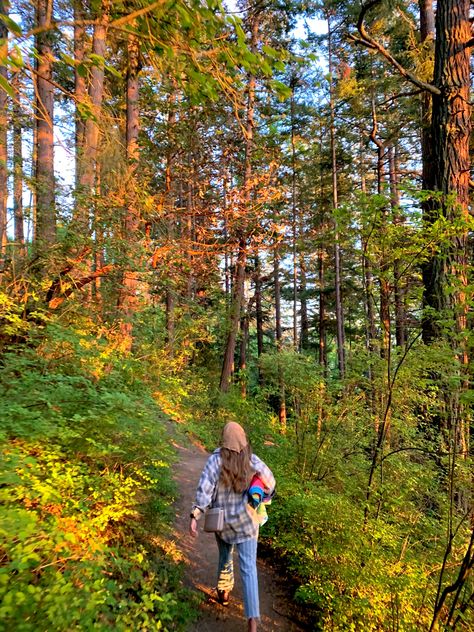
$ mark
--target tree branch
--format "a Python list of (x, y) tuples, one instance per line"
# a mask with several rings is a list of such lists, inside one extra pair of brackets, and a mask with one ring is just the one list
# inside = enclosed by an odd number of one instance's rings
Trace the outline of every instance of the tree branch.
[(456, 597), (452, 604), (449, 616), (448, 625), (453, 615), (457, 600), (459, 596), (459, 588), (461, 588), (466, 580), (474, 564), (474, 557), (473, 553), (474, 541), (474, 528), (471, 532), (470, 541), (466, 552), (461, 563), (458, 575), (454, 583), (445, 587), (439, 599), (436, 603), (432, 621), (430, 627), (430, 632), (435, 628), (437, 622), (442, 608), (447, 598), (450, 593), (456, 592)]
[(69, 296), (86, 285), (90, 282), (99, 277), (104, 276), (108, 274), (113, 270), (115, 266), (113, 264), (109, 264), (96, 271), (80, 279), (76, 280), (72, 286), (68, 288), (59, 296), (50, 300), (48, 305), (50, 309), (55, 309), (61, 305)]
[(350, 38), (357, 43), (362, 44), (370, 48), (379, 52), (404, 78), (412, 83), (422, 90), (440, 96), (441, 92), (437, 87), (430, 83), (424, 81), (420, 79), (400, 64), (383, 45), (372, 37), (368, 32), (365, 25), (365, 17), (368, 11), (378, 4), (381, 0), (371, 0), (363, 5), (358, 19), (357, 28), (361, 38), (351, 35)]
[(412, 91), (402, 92), (394, 95), (379, 103), (380, 106), (383, 106), (396, 100), (400, 98), (409, 97), (415, 96), (419, 94), (424, 91), (421, 89), (417, 89)]
[(65, 267), (59, 272), (57, 277), (53, 280), (47, 292), (46, 297), (46, 302), (50, 304), (56, 292), (60, 288), (61, 282), (63, 277), (74, 269), (78, 264), (82, 262), (85, 257), (91, 252), (91, 247), (85, 246), (75, 259), (69, 261)]
[(134, 21), (136, 18), (149, 13), (153, 11), (157, 8), (165, 4), (164, 0), (159, 0), (145, 7), (143, 7), (124, 16), (113, 21), (111, 24), (112, 27), (116, 27), (120, 25), (129, 23)]

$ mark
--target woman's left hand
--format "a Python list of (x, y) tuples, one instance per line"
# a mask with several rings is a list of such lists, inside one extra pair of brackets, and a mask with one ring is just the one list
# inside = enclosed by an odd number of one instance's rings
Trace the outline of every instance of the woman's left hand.
[(189, 528), (189, 532), (192, 537), (197, 537), (198, 533), (197, 524), (197, 520), (193, 517), (192, 516), (190, 521)]

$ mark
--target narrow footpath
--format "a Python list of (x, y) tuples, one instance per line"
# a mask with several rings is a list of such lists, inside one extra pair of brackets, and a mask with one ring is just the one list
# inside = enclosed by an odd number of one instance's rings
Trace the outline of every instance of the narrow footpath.
[[(189, 515), (193, 500), (196, 486), (208, 455), (204, 449), (191, 445), (187, 447), (176, 445), (180, 457), (175, 469), (175, 479), (179, 486), (180, 496), (176, 504), (175, 541), (186, 562), (186, 583), (192, 588), (203, 593), (204, 597), (201, 607), (201, 615), (198, 621), (191, 625), (188, 632), (244, 632), (247, 628), (242, 603), (242, 596), (237, 555), (234, 556), (234, 567), (236, 574), (236, 581), (229, 606), (225, 608), (216, 602), (215, 595), (217, 560), (217, 548), (214, 535), (202, 531), (202, 520), (198, 536), (195, 540), (188, 533)], [(295, 622), (295, 610), (283, 580), (278, 576), (268, 563), (258, 559), (261, 618), (259, 632), (298, 632), (308, 629)]]

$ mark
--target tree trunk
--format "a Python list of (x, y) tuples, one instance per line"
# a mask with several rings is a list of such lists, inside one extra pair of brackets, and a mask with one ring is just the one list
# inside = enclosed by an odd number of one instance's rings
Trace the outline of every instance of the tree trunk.
[[(430, 205), (425, 207), (425, 219), (428, 224), (435, 221), (440, 214), (456, 232), (447, 244), (442, 244), (439, 251), (423, 265), (424, 304), (427, 309), (423, 324), (423, 339), (427, 342), (442, 338), (446, 327), (453, 323), (457, 335), (450, 335), (449, 339), (461, 366), (459, 378), (461, 386), (448, 394), (448, 425), (454, 436), (455, 450), (460, 451), (466, 457), (469, 444), (471, 417), (461, 398), (462, 391), (469, 387), (469, 360), (466, 337), (468, 303), (467, 294), (469, 285), (468, 272), (468, 239), (470, 168), (469, 144), (472, 126), (471, 119), (470, 85), (471, 31), (469, 0), (439, 0), (437, 4), (434, 83), (441, 93), (432, 95), (432, 113), (431, 136), (433, 146), (432, 169), (427, 175), (426, 188), (441, 193), (441, 198), (433, 199)], [(460, 494), (459, 505), (469, 504), (469, 499)]]
[(247, 241), (245, 237), (240, 237), (236, 265), (236, 275), (234, 284), (229, 327), (220, 379), (220, 388), (221, 392), (227, 392), (229, 388), (234, 365), (234, 356), (238, 329), (239, 325), (244, 294), (245, 273), (247, 254)]
[(239, 371), (241, 394), (242, 399), (247, 397), (247, 378), (246, 374), (247, 364), (247, 352), (249, 333), (249, 305), (241, 317), (240, 326), (241, 335), (240, 346)]
[(36, 14), (37, 18), (37, 25), (40, 30), (37, 34), (35, 40), (37, 52), (36, 65), (36, 98), (35, 102), (36, 116), (36, 163), (35, 167), (36, 189), (36, 219), (35, 246), (39, 252), (55, 243), (56, 227), (54, 160), (54, 89), (52, 83), (52, 64), (53, 54), (51, 46), (51, 32), (48, 28), (52, 21), (53, 5), (53, 0), (37, 0)]
[(301, 251), (299, 259), (300, 281), (300, 342), (299, 347), (302, 349), (308, 349), (309, 345), (309, 331), (308, 308), (308, 304), (306, 295), (307, 287), (306, 262), (303, 251), (302, 253)]
[[(396, 344), (398, 347), (402, 347), (406, 344), (407, 340), (405, 305), (405, 294), (400, 276), (401, 272), (401, 263), (398, 259), (394, 261), (394, 289)], [(391, 196), (392, 220), (395, 226), (402, 224), (403, 220), (400, 210), (400, 199), (398, 187), (398, 168), (397, 151), (392, 146), (388, 148), (390, 188)]]
[(263, 321), (262, 296), (261, 266), (258, 253), (255, 258), (255, 298), (256, 318), (257, 340), (257, 353), (259, 358), (263, 354), (264, 350)]
[[(0, 86), (0, 276), (4, 267), (4, 259), (6, 254), (7, 240), (7, 204), (8, 196), (7, 149), (7, 129), (8, 125), (7, 106), (8, 99), (7, 94), (4, 89)], [(6, 59), (8, 50), (8, 31), (4, 22), (0, 18), (0, 60)], [(8, 3), (4, 0), (0, 0), (0, 17), (8, 14)], [(0, 76), (7, 81), (8, 75), (6, 66), (0, 64)]]
[[(363, 282), (365, 301), (366, 329), (366, 348), (369, 353), (375, 351), (376, 327), (375, 323), (374, 288), (372, 268), (371, 262), (367, 254), (368, 244), (368, 240), (365, 234), (365, 229), (362, 225), (361, 230), (362, 260)], [(361, 154), (361, 191), (366, 194), (366, 184), (365, 169), (363, 163), (363, 155), (361, 146), (360, 156)], [(371, 385), (373, 382), (373, 377), (372, 366), (368, 367)], [(373, 388), (372, 390), (372, 400), (373, 398)]]
[[(280, 266), (280, 257), (277, 245), (274, 254), (274, 282), (275, 304), (275, 331), (277, 350), (278, 354), (281, 350), (282, 346), (281, 304)], [(278, 361), (278, 380), (279, 384), (278, 403), (279, 429), (282, 434), (286, 433), (287, 422), (286, 409), (286, 399), (285, 386), (280, 358)]]
[[(169, 94), (168, 103), (169, 108), (167, 129), (169, 146), (166, 155), (165, 182), (165, 200), (167, 212), (167, 238), (172, 250), (176, 239), (175, 230), (176, 221), (175, 212), (175, 193), (173, 185), (174, 149), (172, 141), (176, 119), (176, 100), (177, 96), (175, 91)], [(174, 353), (175, 325), (175, 309), (176, 295), (174, 287), (167, 285), (166, 292), (166, 296), (165, 300), (166, 306), (166, 340), (168, 351), (172, 357)], [(173, 262), (170, 267), (170, 272), (171, 282), (173, 279)]]
[(87, 93), (86, 84), (86, 80), (84, 73), (78, 72), (77, 65), (81, 64), (84, 60), (85, 54), (85, 40), (86, 34), (84, 26), (80, 23), (84, 18), (83, 4), (81, 0), (74, 0), (74, 58), (76, 63), (75, 74), (75, 89), (74, 93), (75, 99), (75, 151), (76, 167), (75, 171), (76, 189), (79, 188), (81, 181), (81, 170), (83, 162), (83, 157), (85, 130), (85, 124), (80, 112), (80, 106), (85, 102)]
[[(244, 297), (245, 279), (245, 274), (247, 258), (248, 238), (244, 227), (238, 230), (238, 250), (236, 266), (235, 285), (234, 283), (229, 327), (223, 361), (219, 388), (221, 392), (228, 392), (234, 361), (234, 356), (241, 309)], [(247, 110), (245, 130), (245, 143), (244, 176), (242, 186), (242, 205), (246, 210), (249, 206), (251, 199), (252, 156), (254, 133), (254, 114), (256, 78), (254, 74), (249, 74), (247, 88)], [(257, 48), (259, 33), (259, 10), (255, 10), (251, 18), (251, 30), (250, 51), (255, 52)]]
[[(13, 106), (13, 187), (14, 193), (13, 197), (14, 223), (15, 252), (22, 256), (26, 254), (24, 231), (23, 192), (23, 163), (22, 140), (22, 114), (20, 106), (15, 99)], [(15, 79), (15, 87), (19, 89), (19, 73)]]
[(168, 351), (171, 357), (174, 353), (175, 327), (175, 319), (174, 315), (175, 311), (175, 296), (173, 290), (168, 287), (166, 291), (165, 304), (166, 332), (166, 342)]
[[(327, 300), (325, 275), (326, 271), (327, 251), (321, 240), (318, 250), (318, 265), (319, 307), (318, 329), (319, 339), (318, 348), (319, 346), (319, 363), (323, 368), (324, 375), (327, 376), (327, 370), (328, 366), (327, 357)], [(325, 168), (323, 164), (324, 146), (325, 142), (324, 129), (320, 120), (319, 159), (319, 189), (321, 201), (325, 199)], [(322, 209), (320, 221), (322, 226), (324, 225), (324, 205)]]
[(341, 286), (341, 274), (340, 251), (339, 234), (337, 217), (338, 201), (337, 165), (336, 154), (335, 121), (335, 105), (333, 71), (333, 61), (332, 38), (331, 21), (329, 16), (327, 20), (328, 28), (328, 58), (330, 78), (330, 138), (332, 173), (332, 197), (333, 213), (334, 235), (335, 284), (336, 314), (336, 329), (338, 365), (340, 377), (343, 378), (345, 374), (345, 343), (344, 320)]
[(292, 89), (290, 104), (291, 128), (291, 183), (292, 236), (293, 296), (293, 346), (296, 351), (298, 347), (298, 276), (297, 253), (298, 249), (297, 245), (298, 227), (298, 223), (296, 197), (296, 160), (295, 137), (295, 132), (294, 128), (295, 124), (294, 83), (294, 78), (291, 79)]
[[(441, 204), (436, 198), (424, 206), (425, 221), (430, 225), (440, 214), (452, 222), (467, 220), (469, 215), (469, 179), (470, 167), (469, 144), (471, 129), (470, 82), (471, 30), (469, 12), (470, 0), (441, 0), (437, 2), (434, 83), (441, 93), (432, 95), (432, 116), (430, 133), (433, 152), (424, 157), (427, 167), (424, 173), (423, 189), (440, 192), (443, 196)], [(433, 256), (422, 266), (424, 289), (423, 300), (426, 311), (423, 323), (423, 340), (428, 343), (442, 336), (442, 327), (438, 318), (448, 315), (446, 310), (453, 310), (459, 334), (465, 330), (467, 317), (466, 297), (467, 275), (467, 231), (461, 229), (448, 247), (443, 247), (440, 253)], [(449, 290), (449, 283), (456, 285), (454, 292)], [(463, 350), (463, 363), (467, 363), (467, 356)], [(454, 195), (454, 199), (448, 199), (449, 194)]]
[(419, 7), (420, 11), (420, 36), (421, 42), (425, 42), (428, 37), (434, 38), (435, 28), (435, 18), (433, 8), (433, 0), (418, 0)]
[[(124, 227), (124, 240), (129, 244), (136, 244), (138, 238), (139, 216), (136, 179), (139, 156), (138, 136), (139, 130), (139, 79), (140, 61), (138, 37), (134, 34), (130, 33), (128, 37), (127, 95), (126, 130), (126, 151), (129, 170), (129, 180), (127, 206)], [(121, 328), (125, 350), (130, 350), (132, 345), (132, 332), (133, 328), (132, 321), (136, 309), (137, 301), (136, 293), (137, 283), (137, 270), (130, 269), (133, 253), (132, 252), (123, 275), (119, 301), (122, 320)]]
[(193, 157), (189, 154), (188, 159), (188, 164), (190, 176), (187, 185), (185, 206), (186, 208), (186, 218), (185, 225), (186, 237), (185, 242), (187, 249), (187, 258), (189, 270), (186, 295), (188, 300), (192, 300), (196, 292), (196, 276), (194, 270), (194, 258), (192, 254), (193, 249), (192, 245), (195, 240), (195, 223), (194, 200), (194, 188), (193, 183), (197, 181), (198, 176), (196, 170)]
[(281, 293), (280, 270), (280, 254), (276, 245), (274, 255), (274, 282), (275, 304), (275, 334), (277, 346), (277, 349), (280, 349), (282, 341), (281, 307)]
[(320, 247), (318, 259), (318, 274), (319, 296), (319, 363), (323, 368), (325, 375), (327, 372), (327, 326), (326, 305), (325, 282), (325, 251)]
[[(363, 259), (364, 281), (364, 287), (366, 303), (366, 313), (367, 325), (366, 330), (367, 348), (370, 352), (375, 350), (376, 328), (375, 320), (374, 291), (374, 283), (372, 270), (370, 262), (364, 253)], [(364, 252), (369, 245), (363, 239), (362, 244)]]
[[(380, 312), (381, 338), (380, 353), (382, 358), (389, 359), (390, 355), (391, 322), (390, 311), (390, 297), (389, 268), (387, 262), (385, 241), (387, 230), (387, 211), (384, 205), (381, 211), (381, 219), (379, 231), (381, 242), (381, 254), (379, 282), (380, 290)], [(385, 165), (384, 163), (386, 150), (385, 143), (378, 137), (378, 125), (376, 113), (375, 98), (376, 97), (372, 96), (372, 118), (373, 126), (371, 131), (370, 138), (377, 148), (377, 191), (378, 195), (383, 195), (384, 191)]]
[[(99, 123), (101, 114), (104, 90), (104, 68), (101, 64), (92, 66), (91, 73), (91, 81), (88, 93), (89, 104), (92, 114), (83, 125), (76, 115), (76, 142), (80, 142), (80, 134), (83, 133), (83, 148), (76, 146), (78, 153), (78, 164), (77, 168), (79, 181), (79, 192), (82, 198), (76, 209), (74, 222), (79, 238), (90, 236), (90, 208), (95, 206), (94, 196), (98, 194), (98, 167)], [(92, 53), (100, 57), (104, 57), (106, 52), (106, 40), (108, 23), (110, 18), (110, 0), (102, 0), (99, 22), (95, 24), (92, 43)], [(76, 88), (85, 100), (85, 88), (76, 72)], [(78, 42), (78, 48), (75, 52), (80, 55), (85, 55), (82, 46)]]
[[(431, 94), (426, 91), (421, 94), (421, 144), (422, 166), (422, 185), (423, 189), (427, 190), (430, 183), (430, 174), (432, 167), (432, 153), (433, 149), (431, 135)], [(433, 7), (433, 0), (419, 0), (420, 20), (420, 43), (426, 46), (428, 41), (434, 41), (435, 31), (435, 21)]]
[(228, 199), (228, 172), (225, 168), (223, 178), (223, 206), (224, 220), (223, 224), (224, 240), (224, 267), (225, 289), (226, 303), (228, 303), (231, 295), (231, 279), (230, 260), (227, 243), (228, 235), (228, 230), (227, 226), (228, 220), (227, 216), (228, 210), (227, 197)]

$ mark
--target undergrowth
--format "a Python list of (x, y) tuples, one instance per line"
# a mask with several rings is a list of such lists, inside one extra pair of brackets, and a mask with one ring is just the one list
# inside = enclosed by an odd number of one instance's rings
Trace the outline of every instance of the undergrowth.
[[(432, 431), (443, 410), (443, 390), (429, 375), (445, 375), (447, 385), (453, 370), (442, 351), (423, 349), (403, 360), (391, 398), (389, 425), (380, 455), (373, 451), (388, 395), (383, 363), (373, 363), (369, 375), (364, 351), (352, 356), (344, 383), (326, 377), (311, 357), (289, 352), (264, 356), (259, 361), (265, 380), (248, 384), (248, 397), (242, 398), (237, 387), (223, 396), (215, 390), (218, 352), (205, 327), (194, 326), (192, 336), (170, 357), (165, 340), (157, 340), (153, 319), (140, 324), (133, 356), (120, 353), (120, 331), (100, 328), (85, 320), (71, 327), (46, 322), (28, 331), (18, 349), (9, 343), (1, 357), (0, 433), (2, 445), (1, 523), (0, 624), (4, 630), (182, 630), (195, 613), (193, 598), (180, 587), (180, 559), (168, 536), (174, 490), (169, 469), (173, 459), (163, 418), (163, 412), (184, 432), (194, 434), (209, 450), (217, 445), (224, 422), (235, 419), (247, 429), (255, 452), (270, 465), (277, 479), (277, 493), (260, 538), (275, 554), (297, 587), (294, 597), (311, 613), (315, 631), (411, 632), (429, 629), (438, 595), (456, 582), (469, 535), (467, 500), (471, 497), (469, 460), (453, 460), (449, 435)], [(473, 580), (466, 579), (451, 610), (448, 600), (439, 616), (439, 630), (450, 615), (460, 630), (472, 625), (472, 609), (468, 609)], [(274, 405), (284, 380), (288, 417), (286, 427), (280, 428)]]
[[(288, 419), (286, 433), (281, 432), (276, 414), (270, 405), (273, 393), (271, 375), (279, 376), (274, 356), (262, 359), (268, 389), (257, 388), (244, 400), (236, 390), (220, 397), (211, 386), (213, 378), (201, 368), (191, 368), (162, 379), (158, 397), (166, 401), (171, 415), (210, 449), (217, 445), (223, 424), (230, 419), (240, 422), (247, 429), (255, 451), (275, 472), (278, 493), (269, 509), (269, 521), (261, 530), (260, 539), (296, 583), (295, 599), (311, 614), (315, 630), (372, 632), (397, 630), (403, 632), (428, 630), (431, 622), (441, 566), (446, 549), (446, 526), (451, 521), (459, 527), (453, 540), (441, 585), (445, 586), (455, 582), (468, 537), (468, 525), (461, 512), (452, 513), (443, 476), (447, 463), (433, 456), (439, 454), (438, 446), (420, 422), (418, 410), (434, 410), (433, 388), (423, 382), (426, 368), (408, 364), (400, 372), (397, 392), (393, 396), (391, 431), (384, 453), (383, 467), (378, 466), (374, 483), (367, 493), (374, 436), (374, 415), (367, 408), (360, 371), (353, 380), (350, 371), (342, 392), (340, 384), (325, 380), (313, 360), (288, 354), (284, 357)], [(463, 471), (460, 463), (457, 472), (457, 485), (468, 494), (468, 470)], [(464, 617), (469, 628), (471, 615), (468, 608), (458, 619), (461, 630)], [(468, 600), (471, 586), (468, 582), (462, 597)]]
[(151, 395), (151, 387), (143, 377), (143, 364), (119, 352), (114, 332), (84, 322), (74, 327), (50, 323), (28, 332), (27, 344), (6, 347), (1, 357), (0, 418), (1, 453), (0, 594), (0, 629), (21, 631), (86, 630), (181, 630), (193, 616), (193, 598), (181, 586), (182, 563), (169, 538), (173, 511), (171, 505), (176, 493), (170, 472), (174, 456), (168, 442), (163, 416)]

